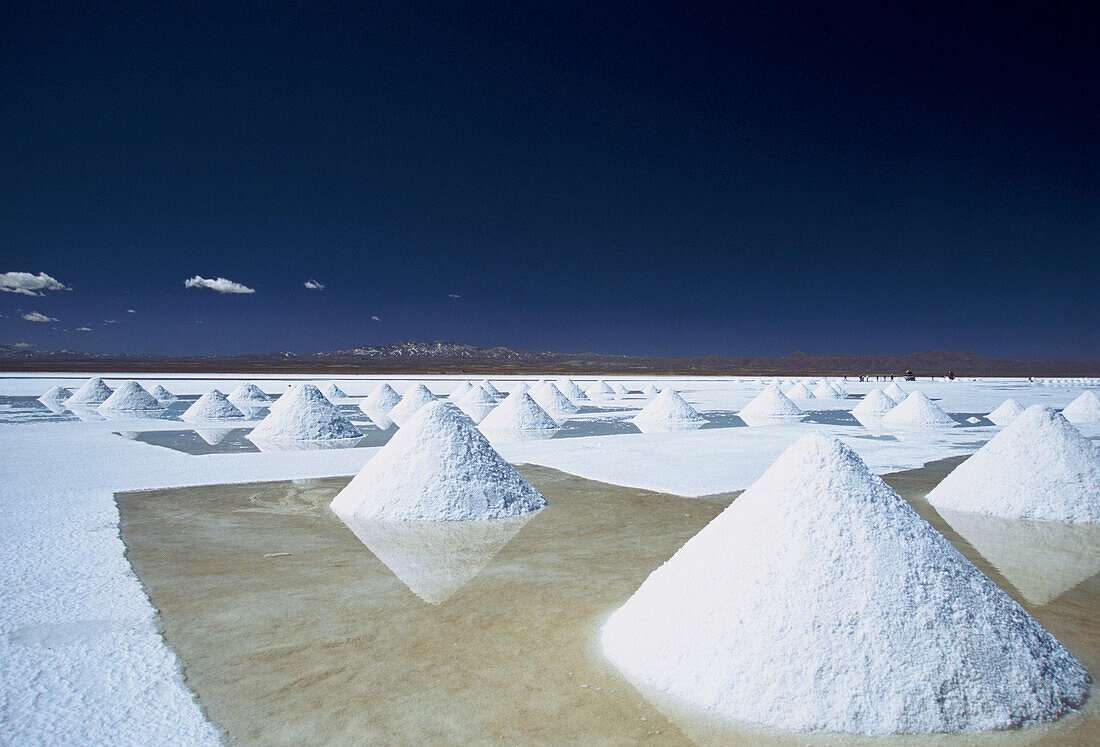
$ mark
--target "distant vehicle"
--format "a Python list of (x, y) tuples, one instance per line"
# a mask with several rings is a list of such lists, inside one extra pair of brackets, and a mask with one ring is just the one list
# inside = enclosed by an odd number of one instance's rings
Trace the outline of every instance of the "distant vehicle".
[(910, 369), (905, 372), (905, 381), (916, 381), (916, 377)]

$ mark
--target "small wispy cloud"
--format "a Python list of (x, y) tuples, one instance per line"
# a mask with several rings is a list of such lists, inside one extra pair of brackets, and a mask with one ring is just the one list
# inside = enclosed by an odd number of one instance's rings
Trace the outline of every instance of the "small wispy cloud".
[(131, 314), (135, 314), (137, 313), (136, 310), (132, 309), (128, 309), (127, 312), (127, 313)]
[(103, 324), (106, 325), (114, 324), (118, 323), (118, 319), (110, 319), (108, 320), (104, 320)]
[(459, 299), (462, 297), (458, 294), (450, 293), (452, 294), (448, 294), (448, 297), (454, 299)]
[(184, 284), (186, 288), (206, 288), (220, 293), (231, 294), (250, 294), (255, 293), (255, 290), (244, 285), (222, 277), (208, 279), (197, 275), (186, 280)]
[(30, 343), (20, 342), (13, 345), (14, 348), (25, 349), (33, 347)]
[(322, 291), (325, 290), (325, 285), (317, 280), (311, 278), (303, 283), (303, 284), (306, 289)]
[(90, 327), (86, 326), (80, 326), (82, 327), (77, 327), (74, 331), (86, 332), (90, 332), (94, 330)]
[(30, 296), (42, 296), (44, 291), (70, 290), (72, 289), (42, 271), (37, 275), (24, 272), (7, 272), (0, 275), (0, 291), (15, 293)]
[(21, 318), (27, 321), (39, 323), (53, 322), (57, 322), (58, 319), (42, 314), (36, 311), (29, 312), (20, 312)]
[(379, 317), (377, 316), (373, 316), (370, 318), (374, 321), (379, 322), (381, 321)]

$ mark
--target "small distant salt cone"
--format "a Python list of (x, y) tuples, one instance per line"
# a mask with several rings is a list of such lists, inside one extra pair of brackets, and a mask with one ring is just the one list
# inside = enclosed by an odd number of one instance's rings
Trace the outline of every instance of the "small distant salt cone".
[(1006, 400), (998, 407), (988, 414), (987, 418), (996, 425), (1001, 426), (1005, 426), (1011, 423), (1021, 414), (1026, 410), (1014, 399), (1011, 398)]
[(831, 383), (823, 379), (812, 392), (813, 396), (818, 399), (842, 399), (843, 397)]
[(527, 393), (531, 388), (529, 384), (523, 381), (520, 381), (512, 388), (509, 394), (523, 393)]
[(95, 407), (107, 400), (113, 392), (99, 377), (93, 377), (75, 391), (71, 397), (64, 403), (69, 406)]
[(933, 506), (1013, 518), (1054, 521), (1100, 523), (1100, 449), (1076, 429), (1062, 415), (1036, 404), (1029, 408), (941, 481), (926, 497)]
[(778, 420), (791, 421), (803, 417), (805, 413), (787, 397), (782, 393), (777, 385), (773, 384), (767, 387), (739, 412), (739, 416), (750, 426), (758, 424), (769, 424)]
[(267, 406), (272, 399), (258, 387), (251, 383), (240, 383), (226, 398), (236, 406), (241, 409), (263, 407)]
[(897, 403), (892, 400), (879, 389), (876, 388), (871, 390), (858, 404), (853, 407), (851, 411), (854, 416), (872, 418), (883, 416), (895, 407)]
[(648, 384), (645, 388), (643, 392), (647, 397), (655, 397), (660, 394), (660, 390), (653, 384)]
[(884, 390), (885, 394), (899, 404), (906, 399), (908, 393), (895, 382), (891, 382)]
[(915, 391), (882, 418), (882, 423), (888, 426), (922, 428), (953, 427), (959, 424), (920, 391)]
[(264, 441), (282, 442), (291, 441), (326, 441), (356, 439), (363, 435), (314, 385), (300, 384), (293, 387), (272, 404), (269, 413), (247, 437), (253, 442)]
[(564, 395), (553, 382), (545, 381), (532, 388), (529, 393), (532, 399), (543, 409), (558, 421), (562, 420), (578, 411), (579, 407)]
[(786, 395), (789, 399), (796, 400), (794, 399), (807, 400), (814, 399), (815, 395), (805, 383), (800, 382), (791, 387), (786, 393)]
[(698, 429), (707, 422), (704, 418), (672, 388), (667, 388), (631, 419), (642, 432), (661, 432)]
[(154, 388), (151, 393), (159, 402), (170, 402), (178, 400), (176, 396), (162, 385), (158, 384)]
[(332, 509), (337, 515), (403, 521), (458, 521), (496, 519), (520, 515), (543, 508), (546, 500), (503, 459), (467, 418), (450, 405), (438, 402), (422, 406), (333, 500)]
[(482, 431), (493, 436), (522, 433), (544, 433), (551, 434), (559, 429), (558, 423), (532, 399), (528, 392), (518, 392), (509, 395), (491, 412), (483, 419), (479, 426)]
[(615, 397), (615, 390), (603, 380), (599, 379), (584, 390), (587, 396), (594, 399), (611, 399)]
[(457, 404), (460, 410), (466, 414), (476, 424), (481, 422), (497, 405), (497, 401), (487, 390), (480, 386), (472, 386)]
[(162, 405), (136, 381), (128, 381), (123, 384), (106, 400), (99, 406), (100, 411), (145, 411), (162, 409)]
[(610, 616), (602, 632), (602, 651), (629, 679), (730, 719), (792, 730), (881, 735), (994, 730), (1053, 720), (1086, 702), (1090, 679), (1084, 667), (1049, 633), (953, 547), (839, 440), (809, 434), (790, 447), (752, 486), (650, 576), (622, 607)]
[(197, 421), (235, 419), (241, 419), (245, 417), (242, 411), (228, 401), (224, 394), (215, 388), (208, 391), (192, 404), (180, 417), (185, 421)]
[(332, 402), (349, 399), (348, 395), (334, 382), (329, 382), (320, 388), (321, 393)]
[(1091, 391), (1086, 391), (1062, 410), (1062, 414), (1066, 419), (1076, 423), (1093, 423), (1100, 422), (1100, 399)]
[(623, 384), (619, 382), (615, 382), (610, 385), (617, 395), (621, 396), (625, 396), (629, 394), (628, 388)]
[(491, 395), (498, 398), (502, 396), (501, 392), (487, 379), (480, 382), (479, 381), (479, 385), (487, 391)]
[(564, 378), (557, 381), (557, 386), (562, 393), (571, 400), (575, 402), (580, 402), (587, 401), (588, 397), (580, 387), (572, 380), (568, 378)]
[(388, 383), (380, 383), (360, 405), (360, 409), (366, 414), (377, 413), (382, 415), (386, 415), (401, 401), (401, 397), (397, 393)]
[(398, 404), (391, 409), (388, 415), (399, 427), (406, 422), (422, 407), (428, 403), (438, 401), (427, 387), (421, 383), (409, 389)]
[(453, 402), (457, 403), (474, 387), (467, 381), (463, 381), (448, 395), (448, 399)]
[(65, 388), (58, 386), (52, 387), (37, 399), (44, 404), (59, 406), (64, 404), (66, 400), (72, 397), (72, 392)]

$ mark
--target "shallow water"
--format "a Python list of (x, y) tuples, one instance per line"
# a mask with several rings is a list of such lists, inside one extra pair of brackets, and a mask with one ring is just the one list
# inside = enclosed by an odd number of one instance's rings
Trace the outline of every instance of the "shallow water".
[[(214, 723), (234, 742), (251, 744), (452, 743), (822, 743), (886, 741), (913, 743), (1094, 743), (1100, 720), (1095, 693), (1083, 711), (1050, 726), (979, 735), (863, 741), (842, 735), (793, 734), (726, 724), (635, 688), (598, 654), (598, 630), (608, 614), (625, 602), (646, 576), (724, 508), (733, 496), (687, 499), (584, 480), (545, 468), (521, 467), (523, 474), (549, 499), (548, 509), (508, 527), (418, 527), (401, 535), (373, 526), (347, 528), (326, 507), (348, 478), (192, 488), (119, 494), (120, 526), (130, 561), (160, 613), (165, 638), (181, 658), (187, 682)], [(959, 458), (890, 476), (889, 480), (934, 526), (1073, 651), (1094, 674), (1100, 672), (1100, 576), (1092, 571), (1100, 546), (1094, 535), (1073, 531), (1030, 531), (972, 516), (957, 531), (922, 499)]]

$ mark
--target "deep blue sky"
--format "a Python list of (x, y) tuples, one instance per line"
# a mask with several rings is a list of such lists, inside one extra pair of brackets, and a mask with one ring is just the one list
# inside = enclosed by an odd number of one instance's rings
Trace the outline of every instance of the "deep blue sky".
[[(1100, 359), (1100, 55), (1096, 4), (776, 3), (400, 3), (7, 3), (0, 7), (0, 272), (44, 272), (72, 288), (35, 297), (0, 292), (0, 343), (52, 348), (180, 354), (332, 349), (405, 339), (454, 339), (484, 346), (680, 355), (739, 355), (963, 349), (1006, 357)], [(257, 291), (243, 296), (183, 287), (195, 275), (230, 278)], [(326, 284), (323, 292), (302, 287), (312, 277)], [(24, 321), (32, 310), (59, 322)]]

